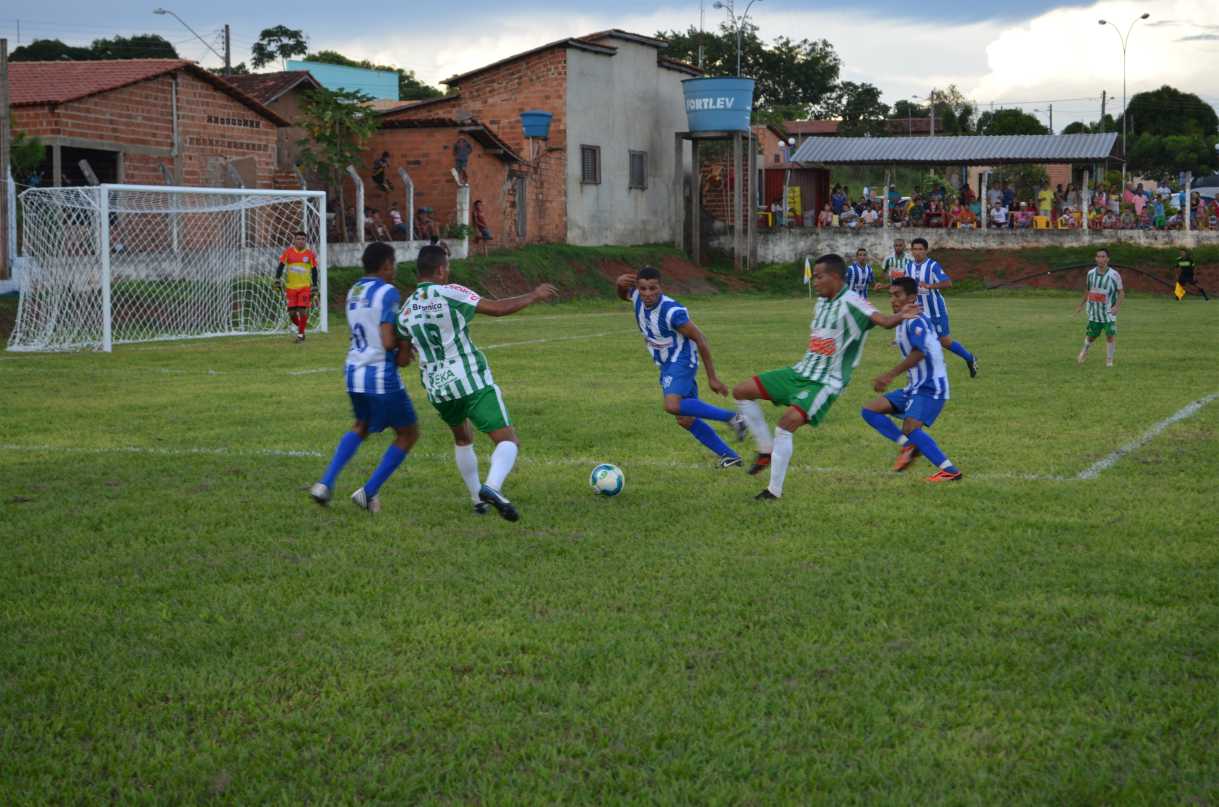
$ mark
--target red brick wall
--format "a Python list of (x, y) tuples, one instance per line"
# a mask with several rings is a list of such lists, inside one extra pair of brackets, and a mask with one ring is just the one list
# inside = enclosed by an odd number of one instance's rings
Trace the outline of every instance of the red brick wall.
[[(360, 172), (365, 181), (365, 205), (380, 211), (388, 227), (390, 204), (396, 202), (405, 215), (404, 192), (397, 168), (404, 166), (415, 184), (414, 208), (432, 207), (434, 218), (442, 229), (456, 221), (457, 205), (457, 186), (451, 172), (454, 167), (453, 147), (461, 133), (456, 126), (437, 128), (381, 129), (371, 138), (363, 158), (364, 167)], [(509, 164), (489, 153), (469, 136), (464, 135), (474, 148), (467, 166), (467, 175), (470, 185), (470, 203), (482, 198), (485, 217), (498, 245), (516, 242), (514, 225), (515, 205), (511, 194), (505, 187)], [(381, 192), (371, 180), (370, 166), (384, 150), (389, 152), (391, 169), (388, 176), (394, 187), (389, 195)], [(347, 199), (348, 208), (354, 207), (354, 199)]]
[(769, 127), (763, 126), (752, 126), (755, 143), (759, 149), (759, 153), (756, 166), (760, 169), (781, 163), (780, 139)]
[[(517, 169), (527, 174), (527, 241), (563, 242), (566, 238), (566, 112), (567, 56), (565, 48), (558, 47), (523, 58), (463, 80), (456, 85), (460, 95), (452, 100), (424, 106), (416, 110), (408, 109), (394, 115), (394, 119), (422, 119), (451, 116), (458, 109), (465, 110), (512, 147), (517, 154), (532, 164)], [(553, 114), (547, 141), (538, 141), (538, 154), (532, 154), (522, 131), (519, 114), (527, 109), (540, 109)], [(484, 194), (484, 207), (490, 205)]]
[[(195, 77), (180, 72), (178, 92), (181, 180), (186, 185), (206, 185), (208, 158), (222, 157), (228, 159), (252, 156), (257, 160), (258, 187), (271, 187), (276, 165), (278, 127), (236, 100)], [(71, 137), (130, 145), (168, 149), (172, 147), (171, 76), (167, 75), (50, 108), (46, 106), (16, 108), (16, 128), (31, 135)], [(163, 184), (160, 164), (170, 164), (171, 158), (123, 153), (123, 182)]]

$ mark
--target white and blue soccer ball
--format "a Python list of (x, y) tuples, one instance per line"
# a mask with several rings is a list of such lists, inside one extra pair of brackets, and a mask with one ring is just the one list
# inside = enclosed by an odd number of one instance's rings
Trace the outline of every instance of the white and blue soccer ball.
[(595, 466), (590, 475), (590, 485), (596, 494), (611, 497), (615, 496), (623, 491), (625, 480), (624, 475), (620, 468), (611, 464), (603, 463)]

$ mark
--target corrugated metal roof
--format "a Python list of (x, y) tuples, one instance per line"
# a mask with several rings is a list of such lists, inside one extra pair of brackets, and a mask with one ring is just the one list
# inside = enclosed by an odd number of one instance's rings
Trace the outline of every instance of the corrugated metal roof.
[(1019, 163), (1065, 163), (1097, 161), (1112, 157), (1117, 139), (1117, 133), (1097, 134), (984, 136), (897, 137), (811, 137), (804, 140), (793, 157), (795, 162), (822, 164), (912, 164), (945, 165), (959, 164), (988, 165)]

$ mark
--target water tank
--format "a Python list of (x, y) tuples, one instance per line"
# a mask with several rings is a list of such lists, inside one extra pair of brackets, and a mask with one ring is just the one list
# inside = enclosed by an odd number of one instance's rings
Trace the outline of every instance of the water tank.
[(687, 79), (682, 82), (689, 130), (693, 132), (722, 131), (749, 131), (754, 79), (734, 77), (703, 77)]
[(552, 114), (541, 110), (528, 110), (521, 113), (520, 116), (525, 138), (547, 138)]

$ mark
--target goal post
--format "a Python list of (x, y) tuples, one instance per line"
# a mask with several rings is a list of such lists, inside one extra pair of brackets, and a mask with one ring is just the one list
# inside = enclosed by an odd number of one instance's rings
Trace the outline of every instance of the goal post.
[(305, 232), (307, 244), (318, 256), (319, 293), (312, 302), (308, 326), (314, 331), (328, 331), (328, 288), (325, 192), (104, 184), (90, 187), (30, 188), (19, 196), (23, 214), (22, 265), (16, 323), (7, 346), (13, 351), (111, 350), (114, 344), (233, 335), (287, 333), (290, 327), (284, 297), (274, 280), (279, 257), (298, 230)]

